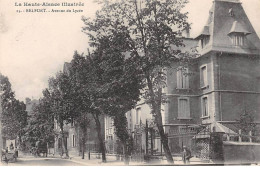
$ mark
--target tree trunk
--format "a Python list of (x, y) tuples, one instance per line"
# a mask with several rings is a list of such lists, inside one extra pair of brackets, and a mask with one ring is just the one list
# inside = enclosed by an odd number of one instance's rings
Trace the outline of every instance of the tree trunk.
[(63, 127), (63, 125), (61, 125), (60, 129), (61, 129), (62, 143), (62, 157), (65, 152), (66, 158), (69, 158), (67, 147), (66, 143), (65, 138)]
[(104, 143), (104, 140), (101, 133), (101, 125), (98, 117), (100, 117), (96, 114), (93, 114), (93, 118), (94, 117), (97, 129), (98, 136), (100, 147), (100, 148), (102, 155), (102, 162), (104, 162), (105, 164), (106, 160), (106, 151)]
[(160, 87), (158, 90), (158, 96), (155, 95), (152, 82), (148, 73), (146, 76), (148, 87), (151, 97), (151, 102), (153, 114), (155, 118), (155, 122), (158, 128), (161, 140), (165, 154), (166, 157), (168, 162), (170, 163), (174, 163), (169, 147), (168, 143), (168, 139), (164, 132), (162, 121), (161, 111), (162, 97), (162, 90)]
[(82, 159), (84, 159), (85, 147), (85, 139), (83, 135), (82, 144)]
[(83, 133), (82, 144), (82, 159), (84, 159), (85, 147), (86, 138), (85, 137), (86, 132), (86, 128), (85, 125), (82, 129)]
[(126, 143), (123, 143), (124, 149), (124, 157), (125, 155), (124, 161), (125, 165), (129, 165), (130, 160), (129, 157), (129, 153), (128, 148)]
[(161, 140), (165, 154), (166, 157), (168, 162), (170, 163), (174, 163), (169, 147), (168, 143), (168, 139), (164, 131), (163, 124), (162, 126), (162, 121), (161, 112), (157, 112), (156, 114), (158, 115), (155, 117), (156, 124), (158, 128)]

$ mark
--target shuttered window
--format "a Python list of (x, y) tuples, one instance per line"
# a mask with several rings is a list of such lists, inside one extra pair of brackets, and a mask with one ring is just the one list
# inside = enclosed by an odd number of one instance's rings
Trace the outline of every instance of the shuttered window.
[(208, 107), (208, 98), (207, 97), (203, 97), (202, 100), (202, 117), (206, 117), (209, 116)]
[(206, 87), (208, 85), (207, 70), (207, 66), (202, 66), (200, 69), (200, 86), (202, 87)]
[(178, 119), (188, 119), (192, 118), (190, 116), (190, 107), (189, 98), (179, 98), (178, 101)]
[(240, 34), (236, 34), (231, 37), (232, 39), (232, 41), (233, 45), (238, 46), (244, 46), (245, 36)]

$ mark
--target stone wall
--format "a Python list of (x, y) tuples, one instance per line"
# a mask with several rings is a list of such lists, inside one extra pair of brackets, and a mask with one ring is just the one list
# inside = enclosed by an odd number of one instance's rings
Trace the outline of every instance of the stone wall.
[(260, 161), (260, 143), (256, 143), (240, 142), (224, 142), (223, 147), (224, 145), (224, 158), (225, 164), (244, 164), (259, 163)]

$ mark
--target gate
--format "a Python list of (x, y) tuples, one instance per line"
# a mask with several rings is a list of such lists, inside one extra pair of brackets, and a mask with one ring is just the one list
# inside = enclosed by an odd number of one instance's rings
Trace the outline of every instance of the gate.
[(205, 139), (199, 139), (194, 141), (197, 141), (196, 146), (197, 152), (196, 152), (198, 157), (203, 161), (207, 161), (209, 160), (210, 152), (210, 143), (209, 139), (203, 138)]
[(210, 127), (208, 126), (198, 127), (187, 126), (189, 125), (185, 126), (175, 126), (170, 128), (168, 137), (169, 139), (170, 146), (172, 153), (174, 153), (181, 154), (183, 150), (183, 146), (190, 148), (193, 156), (199, 158), (203, 161), (209, 161), (210, 159), (211, 150), (210, 139)]

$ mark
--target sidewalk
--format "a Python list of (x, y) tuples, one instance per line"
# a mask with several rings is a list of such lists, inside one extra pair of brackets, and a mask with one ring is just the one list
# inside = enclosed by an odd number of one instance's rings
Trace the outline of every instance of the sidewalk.
[(88, 156), (86, 153), (85, 158), (86, 159), (82, 159), (82, 157), (81, 156), (69, 157), (71, 158), (67, 160), (69, 160), (82, 165), (97, 166), (121, 166), (125, 164), (123, 163), (125, 162), (116, 160), (116, 158), (112, 156), (107, 155), (106, 158), (107, 162), (105, 163), (102, 162), (101, 156), (100, 155), (100, 159), (96, 158), (96, 155), (91, 155), (91, 157), (89, 161)]
[[(92, 155), (90, 160), (88, 160), (88, 156), (86, 154), (85, 159), (81, 159), (81, 157), (80, 156), (72, 157), (69, 159), (67, 160), (70, 160), (81, 165), (100, 166), (121, 166), (125, 165), (124, 162), (125, 161), (119, 161), (113, 156), (106, 155), (107, 162), (105, 163), (103, 163), (101, 159), (97, 159), (95, 155)], [(210, 165), (214, 164), (211, 162), (209, 163), (203, 162), (199, 159), (194, 157), (190, 159), (190, 164), (184, 164), (181, 157), (174, 157), (174, 164), (172, 165)], [(129, 165), (132, 166), (143, 166), (148, 165), (146, 166), (153, 165), (170, 165), (165, 158), (162, 160), (147, 162), (142, 162), (130, 161)]]

